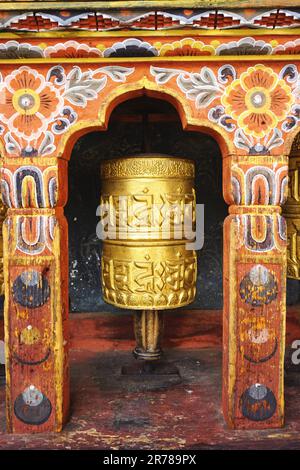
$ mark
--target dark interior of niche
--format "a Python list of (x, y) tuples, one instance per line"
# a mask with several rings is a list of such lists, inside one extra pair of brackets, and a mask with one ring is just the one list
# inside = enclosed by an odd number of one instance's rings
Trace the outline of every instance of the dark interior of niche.
[[(100, 180), (100, 164), (103, 159), (131, 156), (143, 153), (159, 153), (193, 159), (196, 165), (196, 185), (197, 203), (205, 203), (205, 245), (198, 255), (197, 297), (190, 307), (196, 309), (221, 309), (223, 304), (222, 287), (222, 237), (223, 221), (227, 214), (227, 207), (222, 196), (222, 162), (220, 149), (215, 140), (208, 135), (196, 132), (183, 131), (181, 122), (176, 110), (167, 102), (143, 97), (124, 102), (115, 109), (111, 116), (108, 130), (104, 132), (92, 132), (80, 138), (74, 147), (69, 165), (69, 197), (65, 212), (69, 226), (69, 284), (70, 306), (72, 312), (122, 311), (103, 302), (101, 294), (100, 270), (101, 243), (96, 236), (96, 226), (98, 222), (96, 211), (100, 198), (101, 185)], [(289, 303), (296, 303), (299, 299), (299, 283), (288, 282)]]

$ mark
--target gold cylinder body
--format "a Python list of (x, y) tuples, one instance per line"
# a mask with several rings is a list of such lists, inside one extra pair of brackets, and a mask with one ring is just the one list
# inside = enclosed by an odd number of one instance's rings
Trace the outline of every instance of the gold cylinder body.
[(290, 278), (300, 280), (300, 135), (298, 135), (294, 143), (289, 160), (289, 183), (288, 198), (286, 203), (283, 208), (283, 214), (286, 220), (287, 224), (288, 247), (287, 276)]
[[(197, 260), (195, 251), (187, 249), (186, 244), (191, 242), (191, 234), (194, 230), (195, 214), (194, 163), (189, 160), (155, 155), (106, 160), (101, 166), (102, 189), (101, 202), (102, 207), (106, 206), (105, 216), (112, 221), (111, 226), (117, 230), (113, 235), (104, 230), (107, 237), (103, 242), (101, 279), (103, 297), (106, 302), (124, 308), (139, 310), (160, 310), (180, 307), (191, 303), (194, 299), (196, 291), (196, 282)], [(190, 232), (184, 224), (184, 212), (188, 204), (190, 211)], [(170, 213), (169, 224), (165, 224), (165, 213)], [(124, 225), (124, 215), (126, 220)]]

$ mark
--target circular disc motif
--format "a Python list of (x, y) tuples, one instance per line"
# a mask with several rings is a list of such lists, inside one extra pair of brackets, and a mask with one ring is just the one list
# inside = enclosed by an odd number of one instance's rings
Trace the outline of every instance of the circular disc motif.
[(23, 391), (16, 399), (14, 405), (14, 413), (18, 419), (26, 424), (36, 425), (40, 425), (46, 422), (49, 418), (52, 410), (52, 406), (48, 398), (40, 391), (32, 385)]
[(249, 361), (256, 364), (266, 362), (272, 358), (276, 354), (278, 346), (278, 342), (273, 331), (272, 335), (267, 328), (258, 328), (252, 328), (248, 330), (247, 335), (249, 341), (247, 341), (243, 344), (244, 358)]
[(276, 280), (274, 276), (268, 269), (261, 265), (255, 265), (250, 271), (242, 280), (240, 284), (240, 295), (243, 300), (247, 303), (249, 303), (253, 306), (261, 306), (264, 304), (266, 305), (272, 302), (272, 300), (276, 299), (278, 292), (278, 286)]
[(50, 288), (47, 279), (40, 272), (33, 270), (29, 270), (24, 272), (16, 278), (13, 284), (13, 295), (15, 302), (16, 302), (25, 307), (31, 308), (35, 308), (41, 306), (45, 304), (49, 298), (50, 294)]
[(44, 362), (49, 358), (51, 351), (49, 346), (49, 342), (43, 338), (42, 334), (38, 328), (31, 325), (27, 325), (27, 327), (21, 330), (19, 344), (13, 348), (13, 356), (15, 360), (22, 364), (27, 365), (38, 365)]
[(257, 92), (251, 93), (250, 99), (252, 106), (253, 106), (258, 109), (264, 107), (266, 103), (267, 99), (266, 95), (264, 92), (260, 91), (255, 91)]
[(41, 334), (40, 333), (39, 329), (30, 325), (29, 325), (21, 331), (20, 336), (21, 343), (27, 345), (32, 345), (40, 341)]
[(272, 391), (267, 387), (261, 384), (253, 384), (252, 386), (245, 390), (241, 397), (240, 402), (241, 409), (243, 416), (253, 421), (264, 421), (272, 417), (275, 411), (277, 406), (276, 399)]
[(26, 114), (29, 115), (35, 114), (38, 110), (40, 106), (40, 97), (38, 93), (34, 90), (24, 88), (22, 89), (16, 90), (13, 96), (12, 101), (13, 106), (18, 113), (22, 115)]

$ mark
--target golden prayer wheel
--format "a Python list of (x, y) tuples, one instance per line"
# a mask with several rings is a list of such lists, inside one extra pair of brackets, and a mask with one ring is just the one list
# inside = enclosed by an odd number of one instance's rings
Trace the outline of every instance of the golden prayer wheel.
[(288, 198), (286, 203), (283, 208), (283, 214), (287, 223), (288, 247), (287, 276), (290, 278), (300, 280), (300, 138), (295, 140), (289, 160), (289, 183)]
[(188, 246), (193, 240), (195, 229), (195, 214), (194, 165), (193, 161), (178, 158), (154, 155), (107, 160), (101, 166), (102, 191), (101, 198), (103, 232), (102, 267), (101, 275), (103, 297), (106, 302), (122, 308), (135, 310), (135, 332), (137, 343), (135, 355), (144, 359), (157, 359), (160, 355), (160, 339), (163, 325), (162, 310), (185, 306), (193, 301), (196, 293), (196, 280), (197, 262), (196, 253)]

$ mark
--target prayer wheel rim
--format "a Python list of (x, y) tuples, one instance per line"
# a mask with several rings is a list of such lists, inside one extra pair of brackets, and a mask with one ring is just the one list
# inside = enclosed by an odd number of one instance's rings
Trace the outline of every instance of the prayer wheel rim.
[[(102, 160), (100, 167), (100, 173), (101, 179), (125, 179), (129, 177), (141, 178), (145, 178), (149, 177), (154, 178), (166, 177), (166, 171), (161, 171), (160, 173), (159, 168), (155, 168), (155, 164), (160, 162), (165, 164), (167, 169), (168, 165), (172, 174), (167, 176), (170, 178), (195, 178), (195, 160), (163, 154), (150, 153), (146, 154), (107, 159)], [(145, 163), (152, 164), (151, 173), (149, 174), (145, 173)], [(123, 174), (116, 172), (117, 166), (122, 167), (126, 169), (128, 174)], [(112, 171), (108, 171), (108, 167), (114, 167)], [(179, 171), (176, 172), (176, 164)], [(178, 167), (180, 163), (182, 167)], [(131, 173), (129, 175), (129, 168)]]

